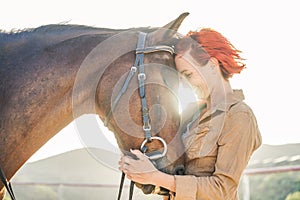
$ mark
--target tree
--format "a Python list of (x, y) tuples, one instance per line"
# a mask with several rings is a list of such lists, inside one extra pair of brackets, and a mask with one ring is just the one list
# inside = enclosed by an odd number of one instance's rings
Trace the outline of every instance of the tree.
[[(288, 195), (293, 193), (300, 192), (300, 172), (288, 172), (284, 173), (280, 173), (266, 174), (249, 176), (249, 180), (250, 198), (252, 200), (286, 200)], [(242, 190), (240, 190), (239, 193), (240, 198), (242, 199)], [(293, 199), (288, 199), (289, 200), (295, 200)]]

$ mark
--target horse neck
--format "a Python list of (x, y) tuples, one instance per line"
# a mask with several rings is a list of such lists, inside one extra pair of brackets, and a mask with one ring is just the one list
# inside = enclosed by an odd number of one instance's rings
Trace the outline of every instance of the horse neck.
[[(87, 35), (81, 34), (74, 38), (75, 33), (70, 37), (64, 36), (67, 40), (56, 42), (37, 48), (32, 48), (32, 43), (23, 40), (23, 44), (18, 43), (22, 50), (10, 51), (6, 53), (7, 57), (0, 56), (0, 92), (1, 96), (0, 103), (0, 149), (1, 155), (0, 160), (0, 164), (9, 180), (21, 166), (43, 145), (52, 137), (64, 127), (73, 120), (72, 108), (73, 88), (74, 83), (82, 62), (87, 54), (100, 42), (106, 38), (100, 34), (98, 35), (92, 35), (89, 31)], [(83, 88), (78, 91), (76, 103), (84, 103), (90, 94), (88, 88)], [(90, 113), (90, 110), (81, 110), (81, 114)], [(29, 39), (34, 41), (34, 36)], [(89, 80), (89, 75), (84, 78)], [(7, 58), (16, 58), (11, 60)]]

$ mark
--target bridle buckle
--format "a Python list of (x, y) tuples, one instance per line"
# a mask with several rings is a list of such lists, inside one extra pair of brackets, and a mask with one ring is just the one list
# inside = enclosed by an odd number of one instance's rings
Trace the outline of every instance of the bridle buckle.
[(134, 73), (137, 71), (137, 67), (136, 66), (132, 66), (130, 71)]
[(139, 73), (138, 76), (138, 80), (145, 80), (146, 78), (146, 77), (145, 73)]

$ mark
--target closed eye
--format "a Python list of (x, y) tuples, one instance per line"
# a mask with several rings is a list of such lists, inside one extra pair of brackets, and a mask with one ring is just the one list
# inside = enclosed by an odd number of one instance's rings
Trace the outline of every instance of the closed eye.
[(184, 73), (184, 75), (183, 73), (184, 77), (188, 79), (191, 78), (192, 74), (193, 73)]

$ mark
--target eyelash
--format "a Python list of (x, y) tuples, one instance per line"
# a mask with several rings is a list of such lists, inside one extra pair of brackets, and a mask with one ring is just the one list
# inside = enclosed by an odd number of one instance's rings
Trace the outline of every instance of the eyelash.
[(189, 79), (190, 78), (191, 78), (192, 73), (187, 73), (189, 74), (184, 74), (185, 78)]

